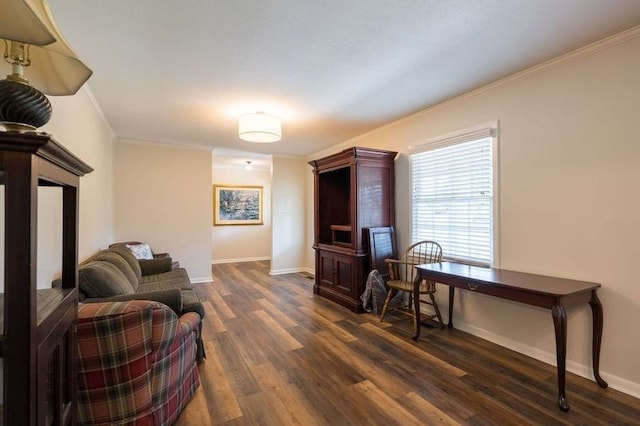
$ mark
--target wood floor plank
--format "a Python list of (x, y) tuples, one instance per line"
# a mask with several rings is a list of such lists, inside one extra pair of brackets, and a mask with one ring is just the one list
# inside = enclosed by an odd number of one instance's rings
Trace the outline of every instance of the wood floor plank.
[(210, 301), (204, 301), (203, 305), (205, 312), (205, 316), (204, 321), (206, 325), (206, 330), (213, 333), (222, 332), (228, 331), (227, 330), (224, 323), (213, 306)]
[(302, 274), (269, 275), (269, 262), (248, 262), (239, 264), (213, 265), (212, 270), (213, 282), (194, 286), (203, 302), (206, 314), (202, 331), (208, 358), (199, 365), (202, 385), (177, 421), (177, 425), (353, 425), (540, 425), (617, 425), (640, 424), (640, 400), (611, 389), (600, 389), (594, 381), (567, 373), (567, 395), (572, 409), (566, 414), (557, 408), (557, 380), (555, 367), (455, 329), (424, 328), (417, 343), (411, 339), (413, 330), (411, 317), (400, 311), (390, 312), (383, 323), (373, 314), (356, 314), (326, 299), (313, 294), (313, 280)]
[(208, 295), (208, 299), (211, 304), (214, 308), (217, 313), (223, 318), (235, 318), (236, 314), (231, 310), (219, 292), (215, 291), (215, 288), (212, 288)]
[(349, 315), (348, 311), (343, 307), (336, 307), (322, 301), (319, 301), (319, 303), (314, 303), (307, 307), (328, 320), (334, 322), (340, 321), (345, 319), (345, 315)]
[(178, 424), (184, 426), (210, 426), (214, 424), (207, 402), (207, 398), (202, 388), (199, 388), (189, 403), (189, 409), (184, 411), (178, 420)]
[(410, 386), (397, 380), (396, 377), (383, 369), (377, 368), (376, 363), (356, 352), (351, 350), (349, 346), (334, 338), (330, 333), (324, 331), (317, 334), (318, 338), (321, 338), (321, 342), (338, 358), (352, 369), (376, 384), (383, 389), (394, 398), (398, 396), (406, 393), (410, 390)]
[(282, 311), (273, 304), (266, 299), (260, 299), (256, 302), (258, 302), (262, 309), (266, 311), (284, 328), (293, 327), (297, 325), (297, 323), (289, 317)]
[(283, 379), (278, 371), (274, 368), (272, 364), (267, 363), (252, 367), (254, 374), (261, 386), (264, 392), (268, 392), (272, 393), (274, 398), (278, 401), (286, 412), (286, 417), (292, 421), (287, 424), (314, 425), (321, 425), (319, 414), (315, 410), (311, 402), (304, 399), (299, 395), (297, 389), (292, 387)]
[(314, 322), (319, 329), (328, 331), (335, 336), (346, 342), (351, 342), (356, 340), (356, 337), (336, 324), (336, 322), (331, 321), (325, 318), (322, 314), (315, 311), (306, 307), (300, 307), (299, 310), (309, 318), (313, 322)]
[(468, 373), (452, 365), (446, 361), (432, 355), (418, 347), (410, 341), (393, 335), (371, 324), (366, 323), (360, 326), (364, 328), (370, 333), (381, 339), (388, 341), (395, 346), (401, 349), (408, 354), (415, 356), (425, 363), (436, 366), (448, 374), (454, 377), (461, 377)]
[(413, 411), (418, 411), (422, 414), (417, 415), (423, 425), (438, 425), (455, 426), (461, 424), (436, 407), (428, 401), (415, 392), (410, 392), (404, 396), (400, 402), (404, 405), (410, 407)]
[(342, 391), (342, 397), (353, 409), (352, 415), (354, 423), (359, 422), (362, 424), (386, 424), (409, 425), (421, 425), (425, 423), (412, 414), (399, 402), (389, 396), (386, 392), (382, 390), (369, 380), (365, 380), (357, 383)]
[(273, 333), (280, 344), (283, 350), (295, 350), (303, 347), (297, 340), (282, 327), (278, 323), (275, 319), (266, 312), (267, 311), (259, 310), (251, 313), (256, 316), (263, 326), (266, 326)]
[[(211, 418), (220, 423), (243, 416), (235, 393), (231, 387), (228, 378), (227, 373), (219, 361), (220, 359), (214, 345), (209, 342), (205, 344), (205, 349), (208, 355), (208, 359), (199, 366), (202, 385), (207, 401), (207, 405), (211, 414)], [(191, 409), (191, 402), (189, 406)]]

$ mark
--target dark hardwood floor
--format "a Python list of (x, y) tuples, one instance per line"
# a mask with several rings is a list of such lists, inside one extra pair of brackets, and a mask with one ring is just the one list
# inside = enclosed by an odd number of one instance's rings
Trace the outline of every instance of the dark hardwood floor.
[(204, 336), (207, 358), (200, 366), (202, 385), (178, 420), (177, 425), (404, 425), (459, 424), (487, 425), (562, 424), (572, 425), (640, 424), (640, 400), (611, 389), (602, 389), (593, 381), (567, 373), (567, 393), (572, 410), (562, 413), (556, 405), (557, 387), (556, 368), (455, 329), (424, 329), (418, 342), (411, 341), (412, 322), (410, 317), (398, 311), (389, 313), (383, 324), (372, 314), (357, 315), (312, 293), (313, 280), (301, 274), (270, 276), (268, 262), (247, 263), (218, 265), (213, 267), (214, 283), (195, 285), (205, 305)]

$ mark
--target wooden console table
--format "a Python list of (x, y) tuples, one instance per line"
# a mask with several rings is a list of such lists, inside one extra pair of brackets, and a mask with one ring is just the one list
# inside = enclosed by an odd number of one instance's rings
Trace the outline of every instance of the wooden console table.
[[(601, 303), (597, 296), (597, 290), (600, 284), (498, 269), (473, 266), (450, 262), (433, 263), (417, 266), (414, 300), (418, 299), (417, 290), (422, 279), (432, 280), (449, 286), (449, 314), (448, 327), (452, 328), (454, 293), (456, 287), (484, 294), (544, 308), (551, 310), (554, 323), (556, 344), (558, 390), (558, 405), (562, 411), (569, 411), (569, 406), (565, 391), (567, 325), (566, 308), (587, 303), (591, 306), (593, 326), (592, 356), (594, 377), (600, 387), (605, 388), (609, 385), (599, 375), (599, 363), (603, 325), (603, 311)], [(420, 332), (420, 321), (415, 321), (416, 325), (414, 340), (418, 339)], [(416, 318), (420, 318), (420, 305), (415, 303)]]

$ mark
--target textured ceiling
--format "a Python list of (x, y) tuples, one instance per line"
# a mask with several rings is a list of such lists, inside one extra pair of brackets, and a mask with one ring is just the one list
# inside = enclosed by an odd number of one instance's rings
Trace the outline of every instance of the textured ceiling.
[[(640, 24), (640, 0), (328, 0), (48, 0), (59, 27), (80, 58), (95, 72), (88, 83), (118, 138), (206, 146), (278, 155), (307, 155), (366, 132), (420, 110), (598, 40)], [(253, 144), (237, 139), (237, 115), (259, 109), (283, 117), (283, 140), (273, 144)]]

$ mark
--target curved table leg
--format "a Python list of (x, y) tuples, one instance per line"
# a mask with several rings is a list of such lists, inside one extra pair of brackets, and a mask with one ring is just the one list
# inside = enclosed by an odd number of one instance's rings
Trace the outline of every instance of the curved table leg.
[(566, 312), (564, 306), (560, 304), (555, 304), (552, 308), (552, 314), (554, 323), (556, 343), (557, 368), (558, 388), (558, 404), (560, 409), (564, 412), (569, 411), (569, 404), (566, 397), (565, 381), (566, 371), (566, 343), (567, 325)]
[(448, 310), (449, 312), (448, 325), (447, 323), (448, 328), (453, 328), (453, 308), (455, 291), (455, 287), (451, 286), (449, 286), (449, 306)]
[(412, 338), (414, 341), (418, 340), (420, 333), (421, 325), (420, 302), (420, 294), (419, 294), (421, 278), (419, 273), (417, 273), (413, 283), (413, 291), (414, 313), (414, 322), (415, 332)]
[(597, 295), (596, 290), (593, 290), (591, 301), (589, 302), (592, 312), (593, 326), (592, 357), (594, 377), (599, 386), (606, 389), (608, 386), (607, 382), (600, 376), (599, 369), (599, 365), (603, 325), (603, 311), (601, 303)]

